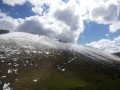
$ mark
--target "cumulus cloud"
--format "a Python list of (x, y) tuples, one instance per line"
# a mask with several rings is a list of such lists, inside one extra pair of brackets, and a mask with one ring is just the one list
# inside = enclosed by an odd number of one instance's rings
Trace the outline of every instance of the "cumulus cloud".
[[(21, 5), (25, 3), (26, 2), (30, 3), (32, 5), (31, 10), (39, 15), (27, 17), (20, 22), (20, 24), (18, 21), (20, 20), (11, 18), (11, 21), (10, 21), (7, 29), (12, 29), (16, 31), (23, 32), (32, 33), (37, 34), (44, 35), (52, 37), (63, 40), (64, 41), (73, 43), (77, 42), (77, 40), (79, 36), (80, 33), (83, 32), (84, 27), (83, 22), (79, 13), (78, 12), (77, 8), (78, 4), (76, 1), (70, 0), (66, 3), (61, 0), (51, 0), (53, 1), (47, 0), (22, 0), (20, 1), (16, 0), (16, 1), (14, 0), (10, 2), (10, 0), (3, 0), (3, 3), (13, 6), (17, 5)], [(43, 13), (46, 9), (47, 10), (46, 13), (43, 14)], [(5, 23), (5, 27), (2, 27), (2, 24), (1, 27), (2, 28), (5, 28), (6, 26), (6, 25)], [(14, 21), (15, 21), (17, 22), (13, 22)]]
[(4, 13), (0, 10), (0, 19), (6, 17), (7, 15), (8, 14)]
[[(42, 35), (53, 37), (67, 42), (73, 42), (71, 43), (77, 42), (78, 36), (79, 38), (79, 34), (83, 29), (82, 27), (81, 29), (77, 27), (78, 28), (73, 29), (72, 25), (69, 25), (60, 19), (60, 20), (57, 19), (56, 21), (56, 18), (47, 16), (32, 16), (30, 17), (25, 18), (23, 23), (19, 25), (16, 29), (16, 31), (22, 32), (26, 32), (31, 33)], [(74, 16), (75, 15), (71, 16), (74, 17)], [(66, 19), (65, 17), (64, 21)], [(76, 19), (78, 20), (77, 17)], [(60, 12), (59, 14), (61, 14)], [(71, 17), (70, 15), (69, 17)]]
[(119, 10), (117, 5), (112, 3), (111, 3), (107, 5), (104, 3), (105, 4), (101, 4), (93, 9), (90, 14), (91, 14), (91, 15), (90, 19), (102, 24), (108, 24), (112, 23), (118, 19), (119, 15)]
[(65, 3), (61, 0), (50, 0), (52, 1), (48, 0), (28, 0), (27, 2), (31, 4), (33, 7), (32, 6), (32, 11), (38, 14), (41, 14), (42, 13), (44, 8), (46, 8), (47, 5), (49, 7), (49, 11), (52, 12), (53, 12), (60, 7), (62, 7)]
[(2, 0), (4, 4), (10, 5), (13, 6), (18, 5), (22, 5), (28, 0)]
[[(110, 26), (110, 32), (116, 32), (119, 28), (119, 23), (116, 24), (115, 22), (119, 22), (118, 20), (120, 8), (120, 1), (118, 0), (88, 0), (90, 1), (82, 0), (67, 0), (67, 2), (62, 2), (65, 0), (11, 0), (2, 0), (4, 4), (10, 5), (13, 6), (18, 5), (22, 5), (27, 2), (31, 4), (31, 10), (38, 15), (34, 16), (27, 17), (24, 19), (13, 19), (12, 17), (6, 16), (4, 16), (8, 18), (8, 22), (2, 15), (0, 17), (2, 16), (2, 19), (0, 19), (1, 23), (0, 29), (1, 28), (5, 28), (7, 24), (8, 27), (5, 29), (10, 29), (10, 28), (17, 31), (32, 33), (49, 36), (54, 37), (61, 40), (69, 42), (77, 42), (79, 35), (80, 34), (84, 31), (84, 27), (83, 22), (85, 20), (93, 21), (97, 23), (104, 24), (109, 24)], [(3, 25), (2, 24), (3, 22), (7, 22)]]
[(15, 30), (15, 29), (18, 24), (18, 22), (17, 21), (12, 19), (13, 18), (8, 17), (6, 18), (4, 18), (0, 19), (0, 29), (11, 30), (9, 31), (14, 30)]
[(55, 13), (55, 17), (56, 19), (61, 21), (65, 23), (66, 24), (71, 27), (71, 30), (78, 30), (79, 28), (79, 19), (80, 17), (79, 16), (74, 14), (73, 12), (74, 12), (71, 8), (67, 8), (63, 10), (57, 10)]
[[(120, 12), (120, 0), (89, 0), (86, 4), (86, 0), (81, 0), (80, 3), (81, 4), (80, 9), (81, 7), (80, 11), (81, 10), (84, 17), (84, 21), (85, 20), (93, 21), (99, 24), (108, 24), (110, 27), (110, 32), (116, 32), (118, 28), (114, 28), (114, 30), (112, 29), (111, 31), (111, 27), (115, 26), (113, 27), (115, 27), (116, 22), (120, 21), (119, 20)], [(112, 26), (110, 25), (113, 24)]]
[(116, 37), (114, 40), (104, 39), (97, 41), (92, 42), (88, 44), (85, 44), (89, 46), (90, 46), (101, 49), (101, 50), (111, 53), (119, 52), (120, 50), (120, 36)]
[(14, 31), (19, 24), (20, 23), (22, 22), (22, 19), (13, 19), (12, 17), (8, 16), (6, 16), (8, 15), (0, 11), (0, 29), (6, 29), (4, 30)]
[(19, 5), (23, 5), (25, 3), (30, 3), (32, 6), (32, 11), (36, 13), (42, 15), (40, 14), (44, 11), (43, 10), (44, 5), (46, 5), (50, 7), (51, 9), (51, 11), (53, 11), (57, 9), (57, 7), (61, 7), (65, 2), (64, 2), (61, 0), (2, 0), (4, 4), (6, 4), (12, 6)]
[[(109, 24), (114, 23), (117, 19), (118, 21), (119, 13), (119, 3), (115, 0), (90, 0), (90, 5), (85, 5), (84, 10), (86, 9), (86, 12), (89, 12), (85, 15), (88, 15), (88, 18), (86, 18), (92, 21), (94, 21), (101, 24)], [(84, 1), (83, 5), (85, 3)]]
[(36, 34), (43, 35), (50, 35), (52, 32), (50, 29), (46, 28), (44, 24), (46, 23), (42, 23), (40, 17), (38, 16), (34, 16), (32, 17), (26, 18), (24, 22), (24, 23), (21, 24), (15, 29), (20, 32), (24, 32)]
[(110, 25), (109, 30), (110, 28), (110, 32), (114, 33), (115, 32), (119, 30), (120, 30), (120, 21), (119, 21), (117, 22), (116, 22)]

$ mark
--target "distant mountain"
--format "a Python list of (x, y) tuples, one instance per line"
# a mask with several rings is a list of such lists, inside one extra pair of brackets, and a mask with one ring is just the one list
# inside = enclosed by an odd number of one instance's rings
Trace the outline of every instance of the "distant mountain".
[(9, 30), (1, 30), (0, 28), (0, 34), (4, 34), (9, 33)]
[(120, 58), (113, 55), (91, 47), (87, 46), (68, 43), (64, 43), (56, 39), (43, 36), (35, 35), (26, 33), (14, 32), (15, 33), (11, 33), (0, 35), (0, 86), (5, 86), (10, 89), (11, 88), (13, 88), (13, 90), (62, 90), (70, 90), (75, 88), (76, 87), (85, 87), (91, 85), (93, 85), (100, 82), (101, 83), (105, 81), (103, 80), (109, 80), (120, 79)]
[(118, 53), (112, 53), (115, 55), (120, 57), (120, 52), (116, 52)]

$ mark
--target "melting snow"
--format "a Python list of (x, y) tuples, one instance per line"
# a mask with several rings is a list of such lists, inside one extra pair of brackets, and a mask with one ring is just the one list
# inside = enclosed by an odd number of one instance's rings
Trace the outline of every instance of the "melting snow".
[[(4, 62), (4, 59), (7, 57), (8, 58), (13, 55), (17, 55), (22, 53), (21, 50), (22, 52), (21, 48), (26, 52), (24, 53), (30, 54), (32, 54), (31, 55), (35, 53), (42, 54), (42, 53), (46, 54), (46, 56), (52, 53), (56, 53), (55, 52), (51, 52), (49, 51), (53, 49), (58, 50), (60, 50), (61, 51), (57, 54), (61, 54), (63, 51), (64, 50), (74, 52), (73, 55), (75, 55), (66, 62), (69, 63), (75, 60), (76, 58), (75, 52), (77, 52), (81, 54), (83, 54), (87, 57), (93, 58), (92, 59), (100, 62), (107, 61), (108, 63), (112, 63), (114, 61), (110, 61), (110, 59), (114, 59), (120, 61), (120, 59), (119, 58), (115, 56), (102, 51), (101, 50), (86, 46), (82, 45), (78, 45), (69, 43), (64, 43), (60, 42), (56, 39), (52, 39), (48, 37), (35, 35), (26, 33), (14, 32), (15, 33), (3, 34), (5, 35), (0, 35), (0, 40), (4, 41), (2, 42), (0, 42), (0, 50), (6, 52), (6, 57), (4, 55), (0, 55), (0, 59), (3, 59), (0, 61)], [(17, 74), (18, 70), (19, 69), (10, 68), (12, 69), (7, 69), (9, 70), (5, 73), (13, 73)], [(3, 89), (4, 90), (10, 90), (10, 86), (9, 88), (10, 83), (6, 84), (5, 82)], [(65, 71), (66, 70), (65, 67), (58, 65), (57, 64), (57, 68), (61, 70), (61, 71)], [(11, 59), (15, 62), (19, 60), (16, 58)], [(28, 66), (25, 64), (27, 63), (30, 61), (26, 60), (26, 63), (25, 63), (24, 62), (24, 66)], [(34, 79), (33, 82), (38, 82), (38, 78), (36, 79)], [(16, 67), (19, 65), (16, 63), (13, 64)], [(1, 78), (6, 78), (6, 76), (2, 76)], [(11, 64), (13, 63), (8, 63), (8, 65), (13, 65)], [(31, 65), (33, 65), (32, 61), (30, 64)], [(56, 58), (56, 56), (53, 57)], [(34, 65), (37, 66), (37, 64)]]
[(44, 53), (48, 55), (50, 53), (48, 52)]
[(1, 59), (5, 59), (5, 57), (1, 56), (0, 57)]
[(4, 60), (1, 62), (6, 62)]
[(11, 74), (9, 73), (13, 73), (17, 74), (18, 69), (15, 69), (11, 68), (13, 69), (8, 69), (8, 73)]
[(8, 63), (8, 65), (12, 65), (12, 63)]
[(60, 69), (63, 71), (65, 71), (65, 67), (64, 69)]
[(59, 65), (57, 65), (58, 69), (61, 69)]
[(15, 63), (14, 67), (15, 66), (16, 67), (20, 64)]
[(33, 82), (38, 82), (39, 78), (35, 79), (34, 78)]
[(32, 51), (33, 53), (37, 53), (37, 51)]
[[(40, 46), (41, 48), (44, 47), (48, 46), (46, 47), (51, 48), (61, 49), (61, 53), (63, 49), (64, 50), (70, 50), (85, 54), (87, 56), (91, 58), (98, 58), (103, 60), (107, 60), (107, 59), (104, 58), (108, 58), (109, 61), (110, 58), (113, 58), (119, 60), (118, 58), (114, 56), (109, 54), (102, 51), (101, 50), (86, 46), (82, 45), (71, 44), (69, 43), (64, 43), (60, 42), (56, 39), (52, 39), (48, 37), (36, 35), (26, 33), (18, 32), (13, 32), (15, 33), (10, 33), (2, 35), (0, 35), (0, 39), (2, 39), (6, 41), (7, 43), (11, 43), (12, 42), (17, 44), (14, 44), (20, 46), (18, 47), (17, 48), (23, 47), (24, 49), (26, 45), (27, 49), (30, 49), (28, 50), (28, 54), (30, 52), (29, 50), (31, 50), (34, 52), (32, 53), (37, 53), (36, 49), (35, 51), (36, 45), (39, 49)], [(11, 50), (10, 54), (14, 54), (18, 53), (19, 55), (20, 51), (19, 50)], [(9, 48), (6, 48), (9, 52), (10, 48), (12, 49), (12, 47), (9, 46)], [(45, 55), (46, 54), (50, 54), (50, 53), (46, 51)], [(0, 49), (5, 49), (5, 46), (4, 48), (2, 47), (1, 47), (2, 48)], [(0, 57), (0, 58), (4, 58), (5, 57)], [(16, 47), (14, 45), (14, 48), (16, 48)], [(3, 46), (4, 45), (0, 45), (2, 46)], [(41, 53), (43, 52), (38, 52)]]
[(63, 66), (57, 65), (57, 68), (60, 70), (65, 71), (65, 68)]
[(9, 87), (10, 83), (5, 83), (3, 86), (3, 90), (11, 90), (10, 85)]
[[(98, 49), (93, 48), (88, 46), (82, 45), (73, 44), (69, 43), (64, 43), (60, 42), (56, 39), (52, 39), (48, 37), (36, 35), (26, 33), (18, 32), (13, 32), (15, 33), (10, 33), (2, 35), (0, 35), (0, 40), (2, 40), (5, 42), (0, 43), (0, 49), (6, 51), (4, 52), (8, 52), (7, 55), (7, 56), (18, 53), (19, 54), (22, 47), (29, 55), (31, 52), (36, 53), (44, 53), (48, 55), (51, 53), (49, 49), (53, 49), (60, 50), (60, 54), (63, 50), (65, 50), (73, 52), (78, 52), (85, 55), (86, 56), (92, 58), (94, 60), (101, 62), (105, 61), (111, 63), (112, 63), (114, 62), (110, 60), (112, 59), (120, 61), (120, 59), (119, 58), (115, 56), (102, 51)], [(75, 60), (76, 56), (74, 55), (75, 56), (66, 63), (68, 63), (73, 62), (71, 61)], [(2, 62), (4, 62), (4, 58), (6, 57), (0, 56), (0, 58), (3, 58)], [(17, 58), (14, 58), (16, 59), (14, 59), (12, 60), (17, 61)], [(3, 45), (7, 45), (5, 46), (3, 48)], [(31, 65), (33, 65), (32, 62)], [(54, 58), (56, 58), (55, 56)], [(25, 64), (24, 66), (26, 66)], [(14, 44), (16, 45), (13, 45)]]
[(73, 58), (68, 61), (66, 61), (68, 62), (63, 64), (65, 64), (69, 63), (75, 60), (76, 58), (75, 51), (73, 55), (75, 56)]
[(1, 78), (6, 78), (6, 76), (2, 76)]

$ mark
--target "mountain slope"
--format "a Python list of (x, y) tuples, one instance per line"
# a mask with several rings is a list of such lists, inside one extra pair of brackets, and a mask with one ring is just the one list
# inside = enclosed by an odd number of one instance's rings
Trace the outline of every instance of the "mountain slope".
[(0, 81), (5, 84), (6, 83), (10, 83), (10, 87), (14, 89), (15, 90), (22, 90), (26, 89), (31, 90), (41, 90), (45, 89), (50, 90), (66, 90), (75, 87), (81, 87), (89, 85), (94, 83), (98, 81), (103, 81), (107, 79), (119, 78), (120, 76), (120, 58), (111, 54), (109, 54), (100, 50), (90, 47), (82, 45), (71, 44), (69, 43), (59, 42), (59, 40), (48, 37), (35, 35), (26, 33), (14, 32), (16, 33), (12, 33), (1, 35), (0, 36), (0, 77), (1, 77)]
[(1, 30), (0, 28), (0, 34), (5, 34), (10, 32), (7, 30)]
[(118, 53), (112, 53), (115, 55), (119, 57), (120, 57), (120, 52), (116, 52)]

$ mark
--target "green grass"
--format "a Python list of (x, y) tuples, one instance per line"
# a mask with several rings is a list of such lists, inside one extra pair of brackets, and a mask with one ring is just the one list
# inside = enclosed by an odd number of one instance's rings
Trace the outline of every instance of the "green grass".
[[(8, 81), (11, 82), (11, 86), (12, 86), (14, 90), (72, 90), (70, 89), (75, 90), (120, 90), (116, 88), (120, 88), (120, 84), (119, 86), (120, 81), (115, 80), (107, 80), (111, 78), (111, 73), (113, 74), (117, 74), (114, 72), (114, 68), (112, 71), (111, 67), (107, 67), (107, 69), (102, 68), (102, 64), (104, 67), (104, 64), (98, 63), (94, 61), (90, 58), (78, 53), (78, 55), (76, 52), (76, 59), (73, 61), (67, 64), (63, 64), (75, 56), (72, 54), (74, 53), (65, 51), (60, 54), (59, 53), (57, 50), (56, 54), (51, 54), (51, 56), (45, 56), (41, 54), (31, 53), (32, 54), (22, 53), (19, 55), (13, 55), (10, 57), (6, 58), (6, 61), (10, 61), (9, 62), (1, 63), (0, 64), (0, 70), (3, 72), (0, 72), (0, 76), (4, 75), (8, 75), (7, 76), (4, 81)], [(17, 67), (18, 71), (18, 74), (8, 74), (7, 71), (10, 68), (16, 68), (13, 63), (17, 63), (20, 65)], [(57, 68), (57, 65), (61, 65), (60, 66), (65, 68), (65, 71), (63, 72)], [(11, 60), (15, 58), (19, 58), (17, 62), (14, 62)], [(32, 81), (37, 78), (39, 78), (39, 81), (35, 83), (35, 82)], [(10, 62), (14, 65), (8, 67), (8, 63)], [(97, 83), (95, 82), (98, 81), (100, 80), (103, 82)], [(27, 59), (29, 62), (27, 65), (26, 62)], [(107, 73), (103, 73), (107, 71), (105, 70), (108, 70)], [(36, 67), (35, 65), (37, 64), (38, 66)], [(114, 87), (116, 89), (111, 89)], [(24, 66), (25, 63), (27, 66)], [(15, 80), (18, 79), (18, 82)], [(25, 57), (26, 59), (22, 58)], [(109, 89), (105, 89), (108, 88), (110, 88)], [(30, 64), (32, 63), (33, 65)]]
[(29, 86), (25, 86), (21, 89), (25, 90), (23, 89), (27, 88), (29, 90), (42, 90), (46, 89), (51, 90), (67, 90), (74, 87), (78, 87), (87, 85), (88, 83), (83, 81), (78, 78), (69, 76), (62, 73), (56, 73), (58, 74), (53, 74), (48, 78), (44, 79), (46, 80), (41, 80), (36, 83), (33, 83)]
[(83, 87), (81, 87), (77, 88), (77, 87), (69, 90), (120, 90), (120, 79), (114, 79), (116, 80), (108, 79), (110, 80), (106, 80), (98, 83), (94, 83), (94, 84)]

